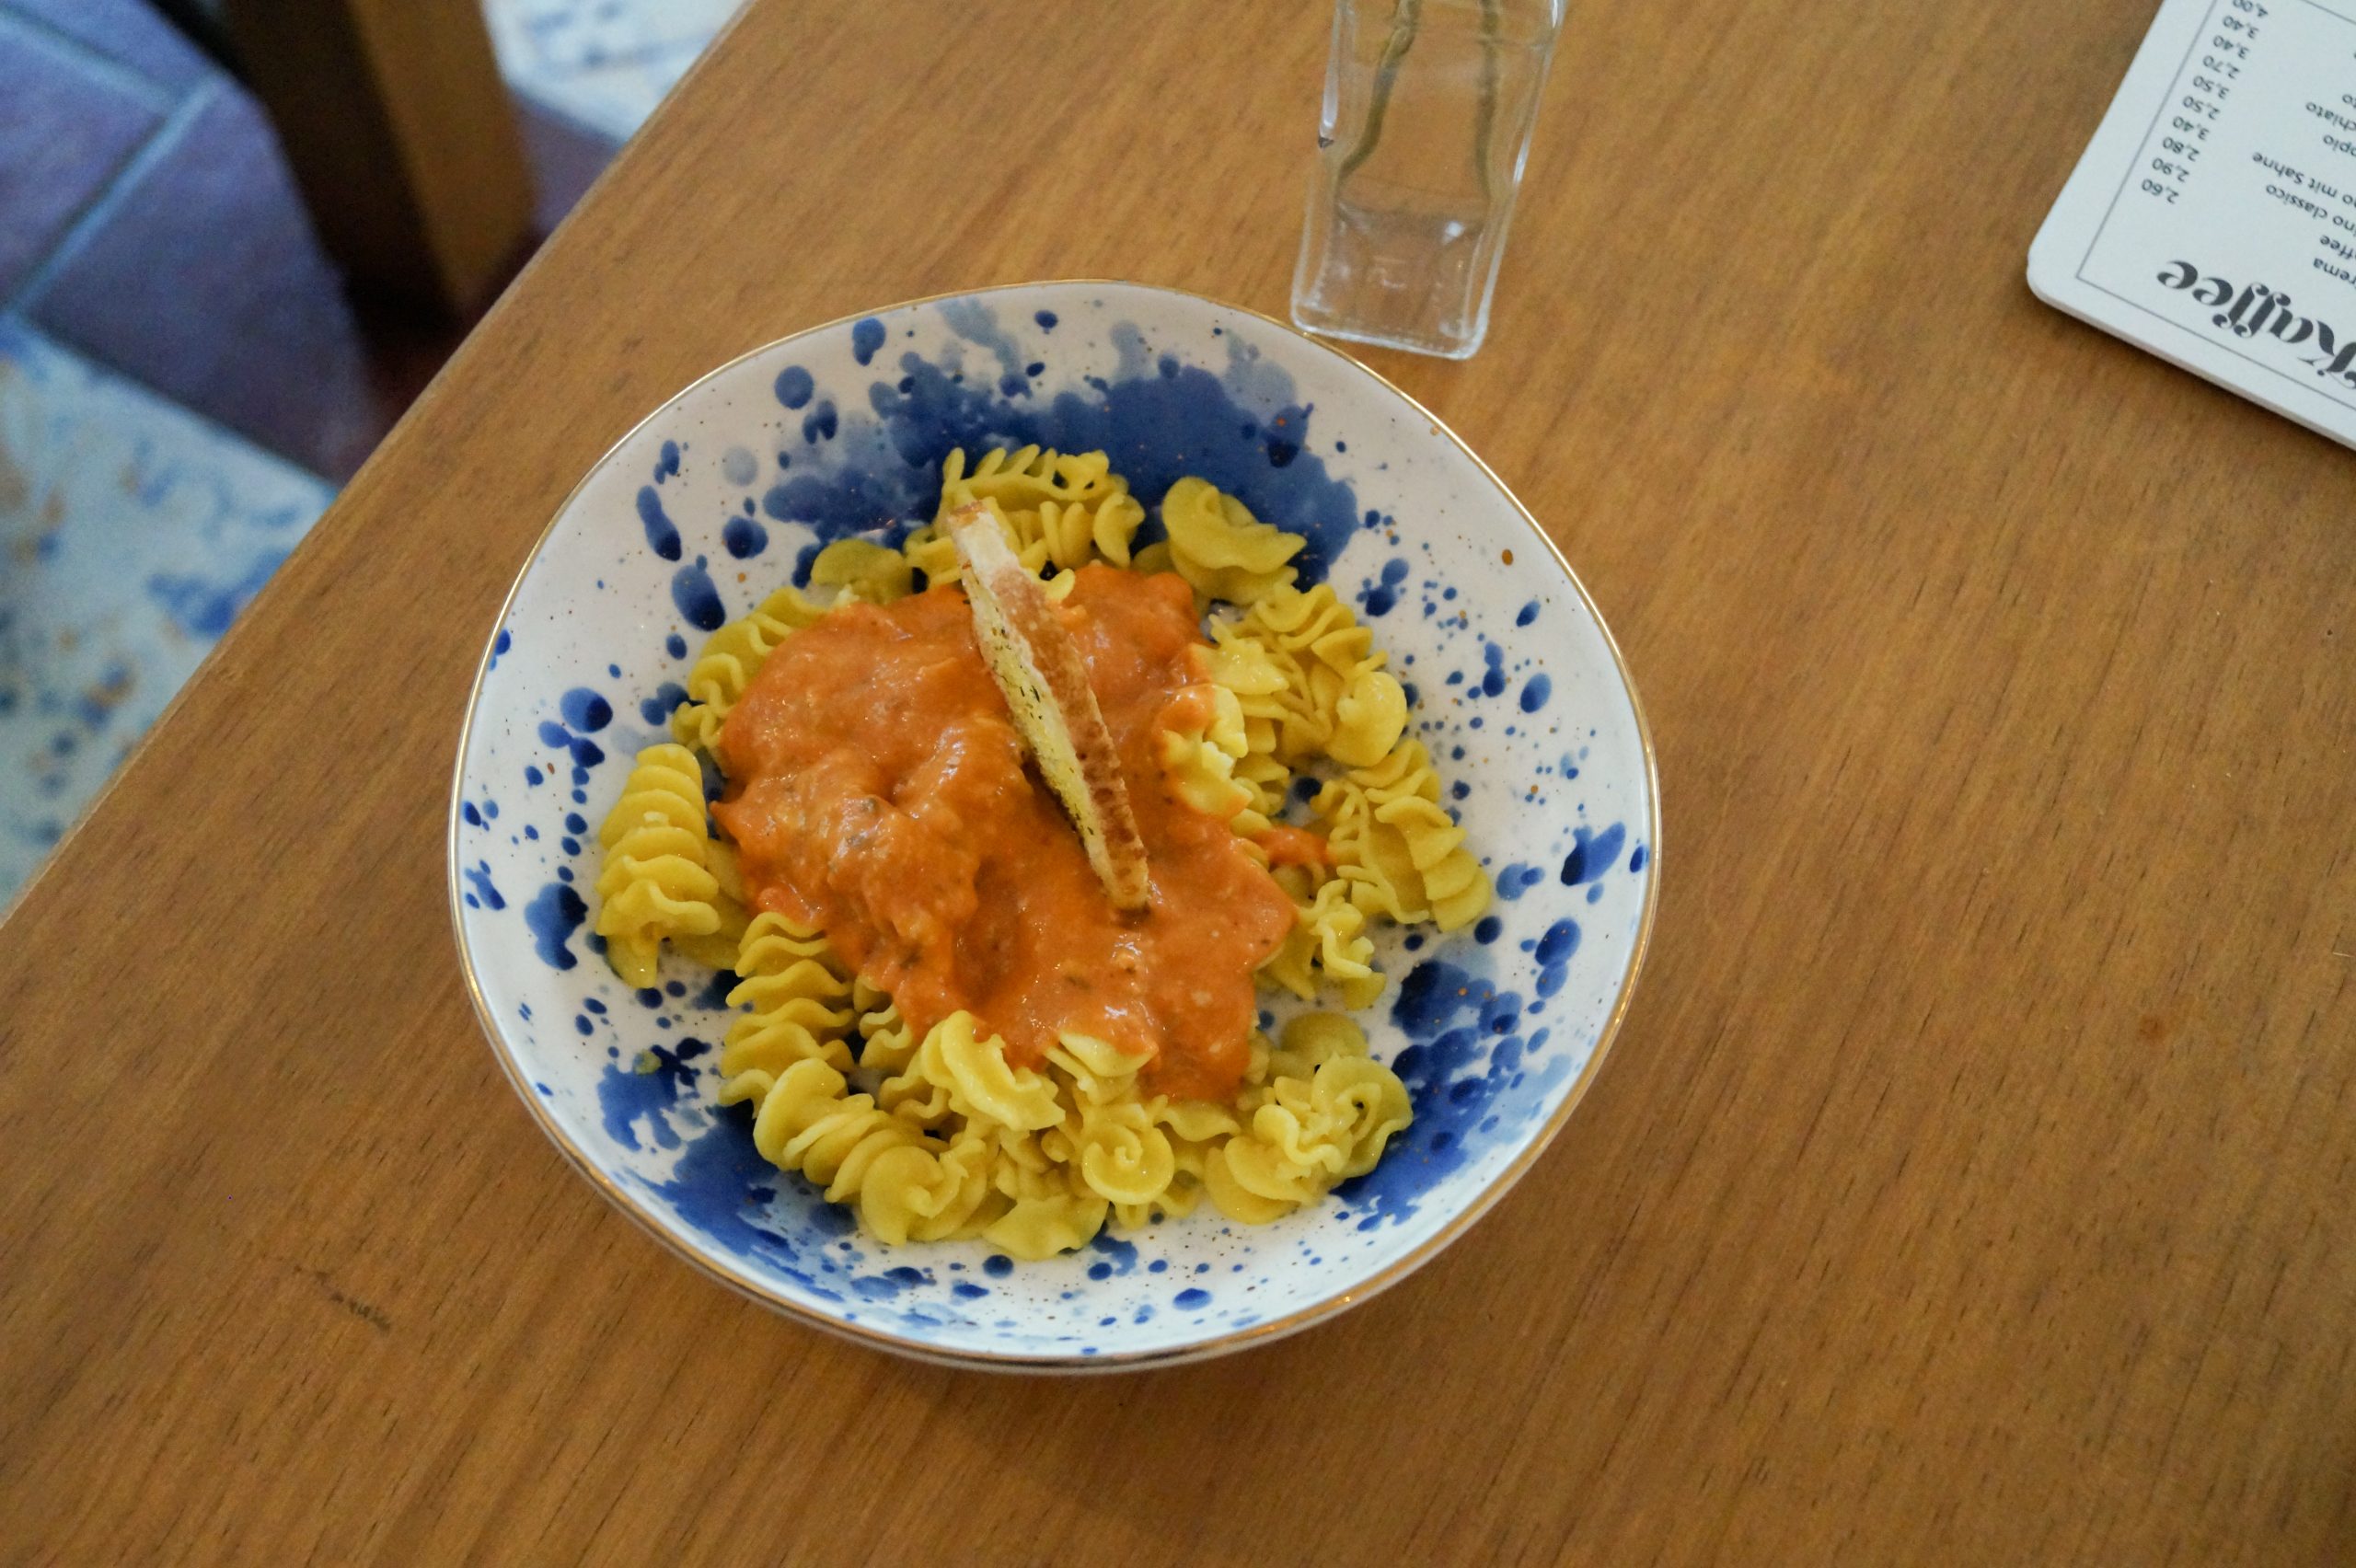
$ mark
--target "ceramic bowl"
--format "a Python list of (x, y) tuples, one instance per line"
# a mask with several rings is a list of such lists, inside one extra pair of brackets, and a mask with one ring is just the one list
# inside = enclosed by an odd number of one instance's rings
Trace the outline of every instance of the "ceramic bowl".
[[(1488, 1209), (1565, 1124), (1625, 1009), (1657, 903), (1658, 816), (1650, 742), (1625, 667), (1592, 602), (1529, 514), (1479, 459), (1430, 413), (1349, 357), (1263, 317), (1198, 297), (1130, 283), (1027, 284), (895, 306), (773, 342), (714, 371), (650, 416), (596, 465), (551, 522), (492, 628), (462, 734), (448, 829), (453, 908), (464, 971), (495, 1053), (539, 1125), (605, 1195), (694, 1265), (791, 1316), (872, 1344), (953, 1363), (1066, 1368), (1166, 1363), (1239, 1348), (1305, 1327), (1404, 1277)], [(617, 797), (634, 752), (658, 739), (701, 639), (802, 572), (821, 543), (862, 531), (892, 541), (931, 513), (945, 453), (1028, 444), (1106, 452), (1149, 508), (1182, 474), (1200, 475), (1308, 541), (1302, 580), (1331, 582), (1389, 649), (1456, 811), (1497, 888), (1491, 917), (1453, 937), (1384, 928), (1377, 947), (1392, 985), (1361, 1021), (1412, 1091), (1415, 1119), (1375, 1171), (1275, 1225), (1242, 1227), (1202, 1209), (1047, 1262), (1014, 1262), (980, 1241), (885, 1248), (754, 1150), (745, 1115), (716, 1105), (715, 1048), (731, 1015), (711, 973), (667, 957), (659, 987), (632, 992), (594, 951), (583, 901), (596, 876), (595, 826)]]

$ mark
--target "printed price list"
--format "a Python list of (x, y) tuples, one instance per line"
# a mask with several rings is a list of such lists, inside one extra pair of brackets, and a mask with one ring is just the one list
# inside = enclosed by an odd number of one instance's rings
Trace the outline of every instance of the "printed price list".
[(2201, 159), (2261, 37), (2269, 8), (2258, 0), (2223, 0), (2211, 17), (2212, 30), (2198, 43), (2197, 69), (2188, 70), (2165, 126), (2156, 132), (2140, 189), (2146, 194), (2172, 204), (2177, 202)]
[(2356, 447), (2356, 0), (2165, 0), (2097, 131), (2031, 247), (2027, 279), (2040, 299), (2346, 444)]
[(2125, 304), (2208, 340), (2275, 379), (2292, 381), (2339, 404), (2356, 409), (2356, 0), (2205, 0), (2129, 164), (2086, 247), (2077, 279)]

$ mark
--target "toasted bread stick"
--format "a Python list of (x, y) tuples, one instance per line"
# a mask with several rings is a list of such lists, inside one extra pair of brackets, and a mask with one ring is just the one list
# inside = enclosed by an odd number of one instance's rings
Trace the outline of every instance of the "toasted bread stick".
[(1042, 775), (1057, 797), (1080, 836), (1090, 861), (1117, 909), (1145, 909), (1149, 896), (1149, 866), (1114, 744), (1075, 643), (1055, 614), (1038, 581), (1010, 550), (995, 519), (981, 502), (968, 502), (949, 515), (946, 527), (959, 553), (981, 651)]

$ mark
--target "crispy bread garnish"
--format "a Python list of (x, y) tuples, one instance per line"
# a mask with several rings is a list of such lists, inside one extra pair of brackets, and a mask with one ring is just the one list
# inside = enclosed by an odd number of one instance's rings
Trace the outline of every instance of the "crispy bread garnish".
[(1149, 901), (1148, 862), (1112, 740), (1076, 646), (1047, 600), (1037, 579), (1010, 550), (998, 524), (984, 504), (971, 502), (950, 513), (945, 525), (959, 555), (981, 651), (1035, 763), (1079, 832), (1091, 865), (1117, 909), (1142, 910)]

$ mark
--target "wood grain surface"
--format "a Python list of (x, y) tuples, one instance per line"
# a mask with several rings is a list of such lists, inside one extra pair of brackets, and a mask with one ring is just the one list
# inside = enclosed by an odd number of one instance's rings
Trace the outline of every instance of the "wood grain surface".
[(1207, 3), (757, 0), (501, 304), (248, 615), (0, 933), (0, 1560), (75, 1562), (2337, 1562), (2356, 1559), (2356, 457), (2034, 303), (2024, 253), (2150, 21), (2149, 0), (1589, 6), (1575, 11), (1549, 87), (1489, 346), (1469, 363), (1374, 360), (1483, 452), (1557, 536), (1623, 639), (1656, 727), (1665, 789), (1664, 908), (1629, 1026), (1565, 1136), (1496, 1214), (1413, 1280), (1309, 1335), (1205, 1366), (1073, 1383), (945, 1372), (839, 1343), (740, 1301), (659, 1251), (563, 1166), (500, 1077), (461, 989), (442, 887), (446, 776), (489, 617), (551, 511), (607, 444), (693, 376), (759, 342), (849, 312), (960, 286), (1071, 274), (1138, 277), (1284, 314), (1325, 46), (1323, 6)]

